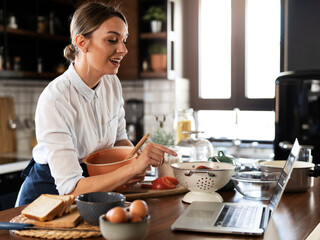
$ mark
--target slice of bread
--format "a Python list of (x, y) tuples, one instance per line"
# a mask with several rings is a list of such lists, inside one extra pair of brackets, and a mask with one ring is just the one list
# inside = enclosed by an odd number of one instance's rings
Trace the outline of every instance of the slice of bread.
[(49, 197), (50, 197), (63, 200), (64, 204), (64, 206), (61, 211), (57, 214), (57, 217), (60, 217), (69, 213), (70, 213), (70, 207), (74, 201), (75, 197), (74, 195), (59, 195), (45, 194)]
[(35, 219), (41, 221), (46, 221), (54, 219), (61, 210), (65, 207), (64, 200), (47, 196), (46, 194), (42, 194), (25, 208), (25, 209), (22, 210), (21, 214), (26, 217), (31, 219)]

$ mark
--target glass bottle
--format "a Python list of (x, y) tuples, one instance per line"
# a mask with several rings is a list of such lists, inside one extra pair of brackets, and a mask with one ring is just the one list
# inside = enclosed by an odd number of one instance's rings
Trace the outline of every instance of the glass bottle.
[(175, 135), (175, 144), (178, 144), (182, 139), (189, 138), (191, 134), (186, 132), (192, 132), (190, 131), (195, 130), (195, 123), (194, 112), (192, 108), (187, 108), (189, 109), (176, 110), (175, 113), (174, 123)]

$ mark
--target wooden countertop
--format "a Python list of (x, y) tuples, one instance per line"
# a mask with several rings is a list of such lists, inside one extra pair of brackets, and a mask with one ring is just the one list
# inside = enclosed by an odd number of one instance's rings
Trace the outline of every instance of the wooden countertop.
[[(170, 228), (171, 224), (176, 220), (188, 205), (181, 201), (184, 194), (166, 197), (146, 199), (150, 210), (151, 220), (149, 232), (146, 239), (158, 240), (181, 239), (185, 240), (192, 239), (249, 239), (292, 240), (312, 239), (311, 234), (320, 222), (320, 179), (315, 177), (315, 185), (311, 190), (301, 193), (284, 193), (283, 196), (264, 236), (256, 237), (233, 235), (211, 234), (204, 233), (182, 232), (173, 232)], [(23, 207), (19, 207), (0, 211), (0, 222), (7, 222), (15, 216), (19, 215)], [(226, 202), (230, 201), (237, 202), (249, 202), (245, 199), (235, 190), (228, 192), (220, 192)], [(7, 230), (0, 230), (0, 239), (31, 239), (25, 238), (12, 234)], [(97, 239), (103, 239), (102, 237)]]

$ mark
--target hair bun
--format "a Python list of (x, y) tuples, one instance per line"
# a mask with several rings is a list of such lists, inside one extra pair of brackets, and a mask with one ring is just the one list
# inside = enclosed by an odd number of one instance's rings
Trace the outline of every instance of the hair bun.
[(74, 45), (72, 44), (70, 44), (66, 46), (64, 50), (64, 56), (67, 60), (72, 61), (76, 60), (75, 59), (75, 56), (76, 50)]

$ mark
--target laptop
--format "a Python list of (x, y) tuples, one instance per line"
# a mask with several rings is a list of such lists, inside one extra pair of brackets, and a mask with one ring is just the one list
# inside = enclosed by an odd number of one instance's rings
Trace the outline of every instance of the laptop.
[(265, 231), (273, 214), (277, 207), (292, 172), (294, 163), (298, 157), (300, 149), (300, 146), (297, 139), (296, 140), (281, 173), (277, 184), (270, 200), (268, 204), (260, 204), (252, 202), (248, 203), (230, 203), (224, 202), (220, 203), (216, 202), (209, 202), (195, 201), (190, 204), (179, 218), (171, 225), (171, 229), (177, 231), (185, 231), (204, 232), (221, 233), (247, 235), (262, 235)]

